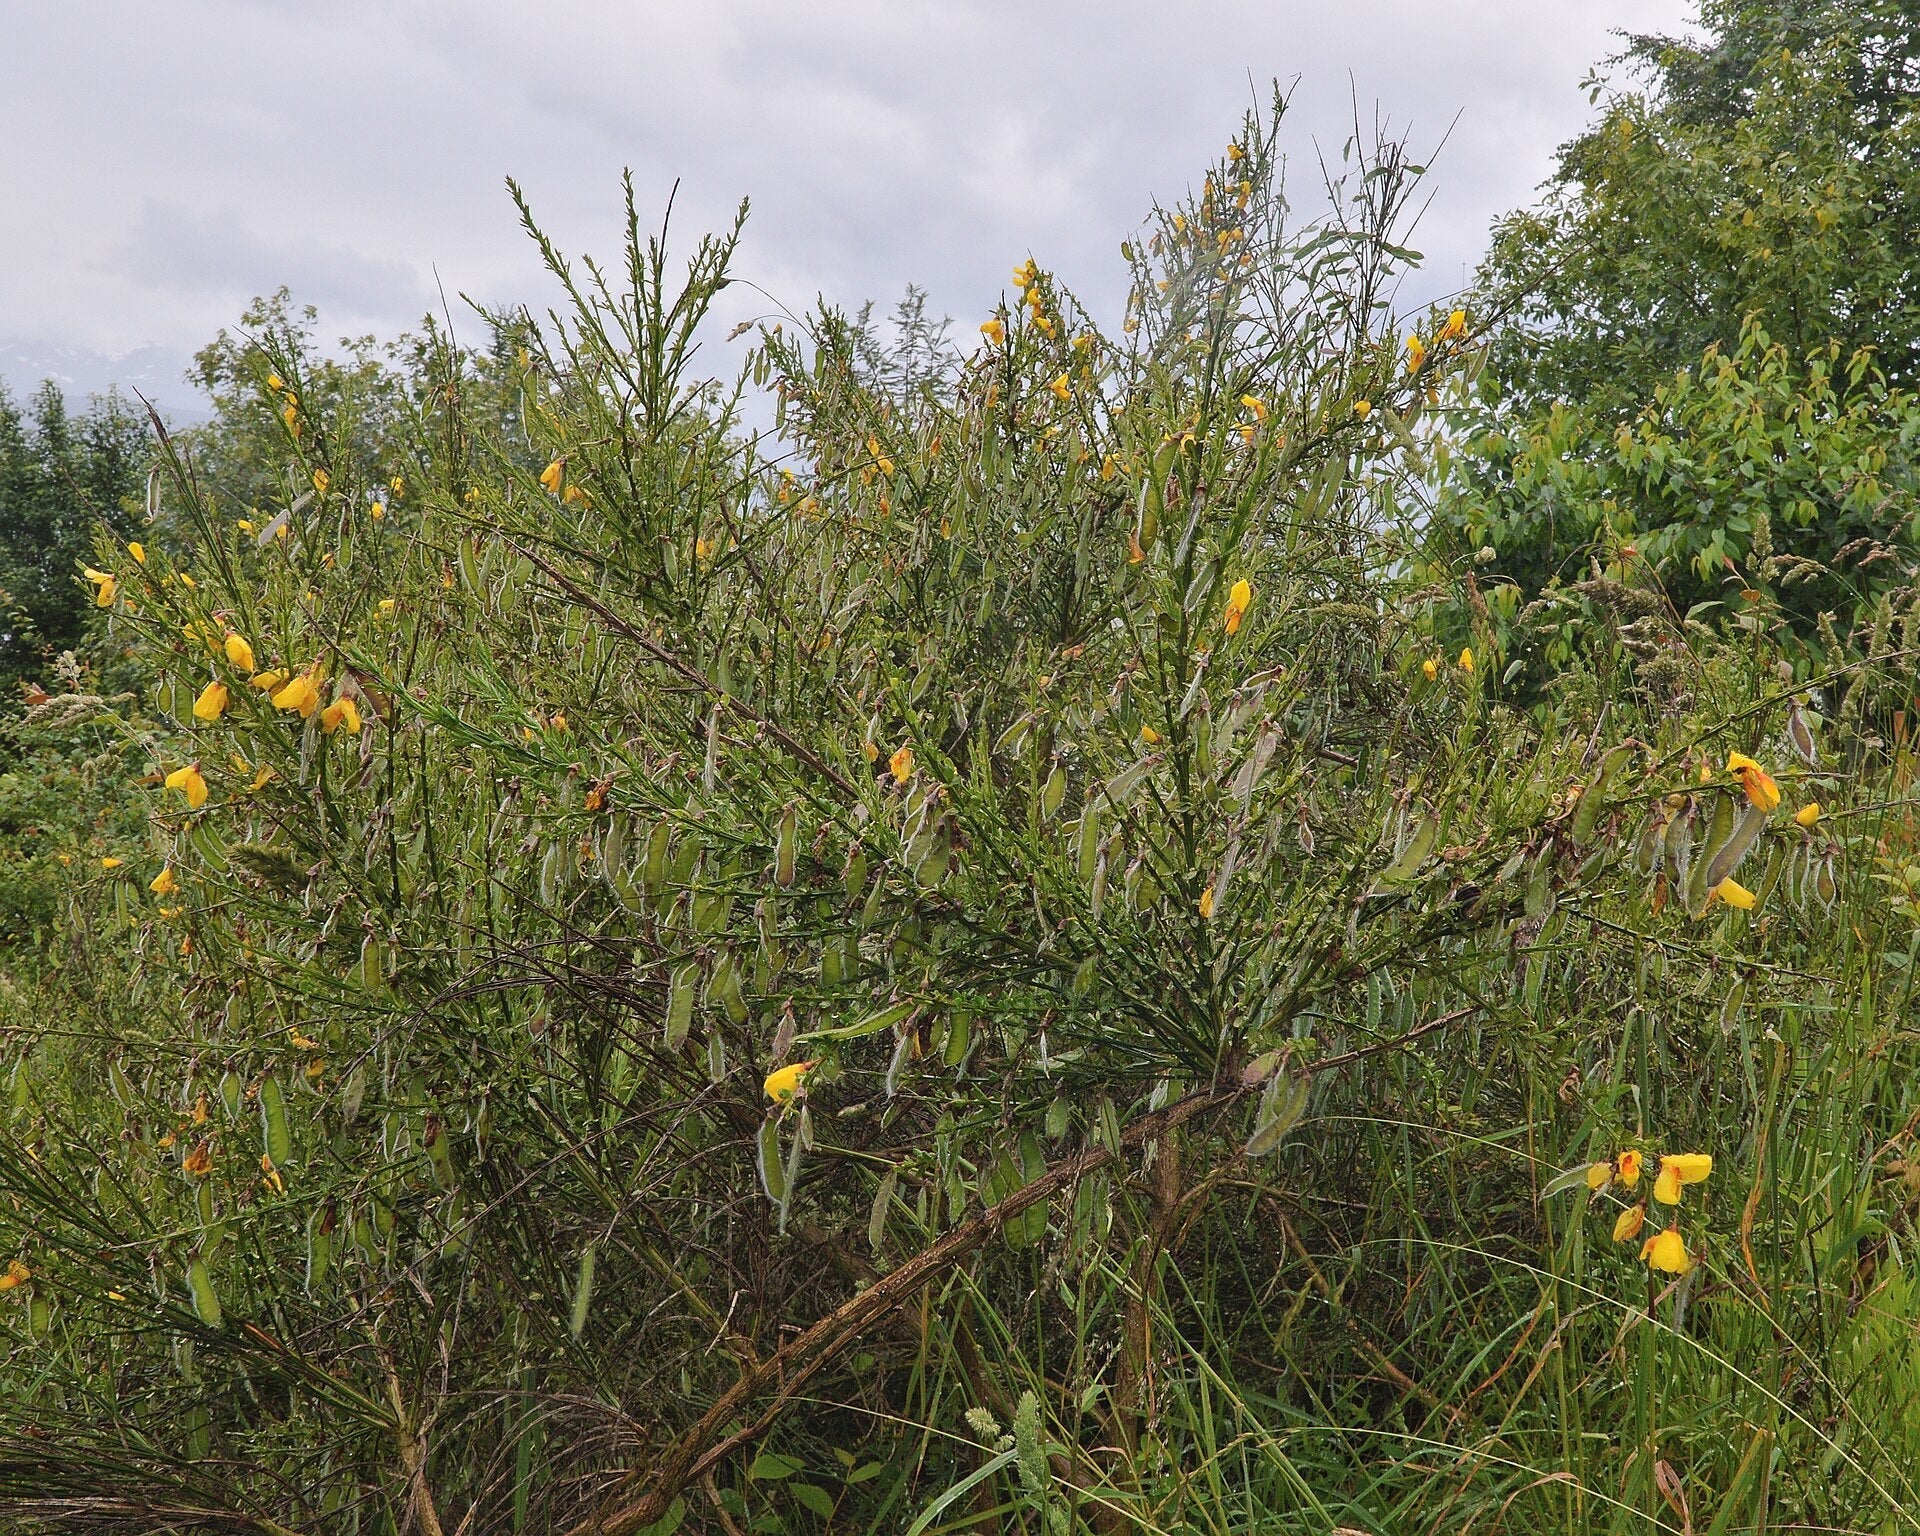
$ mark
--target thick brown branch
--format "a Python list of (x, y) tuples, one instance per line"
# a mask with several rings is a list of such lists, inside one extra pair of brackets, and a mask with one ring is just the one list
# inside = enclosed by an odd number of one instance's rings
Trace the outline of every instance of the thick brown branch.
[[(653, 1484), (640, 1496), (575, 1526), (567, 1536), (626, 1536), (661, 1519), (678, 1492), (765, 1431), (775, 1415), (770, 1411), (733, 1434), (722, 1434), (760, 1394), (776, 1387), (780, 1398), (790, 1398), (876, 1321), (961, 1260), (991, 1241), (1008, 1221), (1116, 1161), (1120, 1152), (1148, 1144), (1196, 1117), (1230, 1105), (1258, 1090), (1260, 1083), (1235, 1083), (1196, 1091), (1131, 1123), (1122, 1133), (1119, 1148), (1093, 1147), (1061, 1162), (1030, 1183), (953, 1230), (848, 1301), (745, 1374), (644, 1473), (629, 1473), (628, 1483), (649, 1474)], [(1464, 1008), (1428, 1021), (1399, 1037), (1299, 1068), (1309, 1077), (1405, 1045), (1476, 1011)]]

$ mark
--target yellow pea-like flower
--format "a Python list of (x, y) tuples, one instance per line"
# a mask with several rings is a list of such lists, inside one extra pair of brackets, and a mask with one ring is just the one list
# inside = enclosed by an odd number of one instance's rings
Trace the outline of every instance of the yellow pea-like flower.
[(1811, 828), (1817, 824), (1822, 815), (1822, 807), (1816, 802), (1810, 802), (1796, 811), (1793, 820), (1804, 828)]
[(1253, 414), (1257, 423), (1263, 423), (1266, 419), (1268, 412), (1266, 404), (1261, 398), (1248, 394), (1240, 397), (1240, 405)]
[(1644, 1225), (1646, 1214), (1646, 1207), (1643, 1202), (1623, 1210), (1615, 1223), (1613, 1230), (1613, 1240), (1617, 1242), (1627, 1242), (1638, 1236)]
[(197, 809), (204, 805), (208, 797), (208, 786), (197, 764), (190, 764), (167, 774), (164, 787), (182, 792), (191, 808)]
[(251, 673), (255, 664), (254, 652), (248, 640), (236, 632), (229, 631), (224, 638), (224, 650), (228, 660), (237, 669)]
[(350, 696), (343, 694), (321, 711), (321, 722), (324, 733), (331, 734), (343, 725), (347, 728), (350, 734), (357, 734), (361, 728), (361, 719), (355, 701)]
[(1670, 1171), (1678, 1183), (1683, 1185), (1703, 1182), (1710, 1176), (1713, 1166), (1713, 1157), (1707, 1154), (1668, 1154), (1661, 1159), (1661, 1171), (1663, 1175)]
[(101, 572), (87, 566), (84, 570), (85, 578), (95, 586), (94, 600), (97, 607), (105, 608), (112, 605), (117, 589), (117, 580), (111, 573)]
[(9, 1261), (5, 1274), (0, 1274), (0, 1291), (14, 1289), (32, 1278), (32, 1270), (18, 1258)]
[(100, 864), (103, 869), (110, 870), (122, 867), (125, 861), (115, 856), (106, 856), (101, 858)]
[(1460, 653), (1457, 663), (1460, 670), (1471, 675), (1475, 669), (1475, 661), (1471, 647), (1465, 647)]
[(284, 669), (272, 669), (258, 673), (249, 679), (250, 686), (262, 691), (270, 692), (279, 689), (287, 680), (289, 673)]
[(1692, 1266), (1684, 1240), (1676, 1228), (1670, 1227), (1647, 1239), (1643, 1246), (1641, 1256), (1653, 1269), (1675, 1274), (1684, 1274)]
[(303, 674), (291, 679), (272, 696), (272, 703), (278, 709), (285, 711), (296, 711), (304, 718), (310, 718), (318, 704), (318, 693), (311, 678)]
[(146, 553), (143, 546), (140, 542), (135, 541), (128, 544), (128, 552), (138, 564), (144, 565), (146, 561)]
[(1068, 374), (1063, 372), (1054, 378), (1049, 385), (1049, 389), (1058, 399), (1065, 401), (1071, 398), (1072, 392)]
[(164, 897), (176, 894), (179, 888), (177, 880), (170, 866), (165, 866), (149, 884), (149, 890), (156, 895)]
[(1005, 332), (1004, 322), (995, 317), (980, 325), (980, 332), (987, 340), (990, 345), (999, 346), (1004, 342)]
[(1619, 1154), (1616, 1165), (1618, 1179), (1622, 1186), (1630, 1190), (1636, 1186), (1643, 1168), (1643, 1156), (1638, 1150), (1628, 1149)]
[(539, 477), (539, 483), (552, 494), (559, 494), (564, 470), (562, 460), (556, 459), (545, 468)]
[(331, 484), (331, 479), (327, 470), (323, 468), (317, 468), (313, 471), (312, 480), (315, 491), (323, 497), (328, 491)]
[(229, 691), (224, 683), (216, 680), (211, 682), (201, 691), (192, 707), (192, 715), (205, 722), (210, 723), (218, 720), (227, 707), (229, 700)]
[(1224, 627), (1227, 634), (1232, 635), (1238, 631), (1250, 606), (1253, 594), (1250, 583), (1245, 578), (1235, 581), (1229, 592), (1224, 617)]
[(903, 745), (892, 753), (889, 759), (889, 768), (896, 783), (905, 783), (914, 771), (914, 755), (909, 745)]
[(1606, 1187), (1611, 1180), (1613, 1171), (1610, 1162), (1598, 1161), (1589, 1165), (1586, 1174), (1586, 1182), (1590, 1191), (1596, 1192)]
[(1731, 906), (1744, 910), (1753, 910), (1758, 902), (1754, 893), (1730, 877), (1712, 888), (1711, 895)]
[(1370, 415), (1372, 407), (1370, 401), (1362, 399), (1354, 402), (1353, 409), (1355, 415), (1363, 419)]
[(1159, 744), (1163, 739), (1162, 735), (1150, 725), (1143, 724), (1140, 731), (1140, 737), (1143, 742), (1150, 746)]
[(1423, 661), (1421, 669), (1424, 677), (1428, 682), (1436, 681), (1439, 674), (1440, 665), (1438, 659), (1430, 657)]
[(1727, 769), (1739, 777), (1747, 798), (1752, 805), (1764, 812), (1770, 812), (1778, 806), (1781, 796), (1776, 782), (1756, 760), (1736, 751), (1729, 754)]
[(1214, 885), (1208, 884), (1200, 895), (1197, 905), (1199, 913), (1203, 920), (1210, 920), (1214, 910)]
[(764, 1091), (770, 1100), (780, 1104), (791, 1099), (800, 1088), (806, 1075), (817, 1065), (816, 1061), (809, 1060), (790, 1064), (767, 1075), (763, 1084)]

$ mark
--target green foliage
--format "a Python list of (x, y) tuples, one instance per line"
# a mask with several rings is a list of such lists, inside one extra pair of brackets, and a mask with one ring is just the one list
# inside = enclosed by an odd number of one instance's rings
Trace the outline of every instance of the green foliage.
[(1492, 370), (1503, 391), (1542, 408), (1552, 400), (1581, 402), (1603, 420), (1631, 414), (1677, 369), (1693, 367), (1711, 345), (1730, 353), (1750, 315), (1796, 360), (1835, 345), (1843, 360), (1868, 347), (1894, 385), (1911, 386), (1920, 367), (1920, 295), (1914, 287), (1920, 241), (1920, 152), (1911, 0), (1711, 0), (1702, 6), (1703, 44), (1642, 38), (1628, 56), (1653, 75), (1649, 93), (1610, 95), (1595, 127), (1566, 147), (1546, 201), (1499, 226), (1483, 271), (1484, 309), (1511, 318), (1500, 333)]
[[(1319, 223), (1294, 225), (1276, 177), (1276, 115), (1124, 248), (1136, 287), (1122, 334), (1101, 336), (1057, 276), (1028, 261), (978, 351), (959, 355), (910, 301), (893, 343), (832, 309), (766, 333), (731, 389), (697, 374), (693, 350), (741, 230), (701, 240), (681, 272), (629, 202), (621, 267), (569, 264), (527, 218), (566, 304), (470, 353), (437, 338), (327, 371), (293, 325), (221, 352), (222, 421), (172, 455), (145, 563), (114, 553), (109, 637), (154, 670), (153, 716), (72, 685), (36, 721), (98, 731), (140, 793), (150, 837), (119, 869), (79, 868), (58, 895), (78, 952), (0, 990), (6, 1044), (0, 1501), (20, 1519), (87, 1529), (1070, 1532), (1914, 1525), (1916, 1305), (1908, 1280), (1917, 839), (1897, 615), (1829, 667), (1818, 711), (1768, 626), (1661, 634), (1684, 690), (1632, 687), (1610, 628), (1577, 628), (1554, 706), (1523, 716), (1490, 698), (1491, 614), (1443, 664), (1419, 621), (1451, 589), (1409, 571), (1413, 427), (1474, 360), (1462, 335), (1435, 325), (1415, 371), (1380, 317), (1416, 172), (1389, 145), (1352, 162)], [(1713, 1154), (1714, 1177), (1661, 1204), (1693, 1263), (1675, 1277), (1606, 1235), (1637, 1194), (1611, 1174), (1623, 1152)], [(1780, 776), (1778, 809), (1720, 765), (1755, 752)], [(778, 439), (740, 426), (746, 391), (772, 392)]]
[(13, 702), (24, 682), (47, 683), (56, 656), (81, 646), (91, 609), (79, 567), (91, 558), (96, 526), (102, 522), (129, 537), (138, 525), (138, 510), (149, 461), (145, 422), (114, 393), (95, 401), (83, 415), (71, 416), (57, 387), (49, 381), (36, 392), (27, 418), (0, 386), (0, 695)]

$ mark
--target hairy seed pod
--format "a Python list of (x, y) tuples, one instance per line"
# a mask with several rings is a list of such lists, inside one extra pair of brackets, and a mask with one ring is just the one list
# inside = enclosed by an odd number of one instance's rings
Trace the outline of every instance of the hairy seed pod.
[(284, 1093), (277, 1077), (269, 1073), (260, 1081), (258, 1097), (262, 1120), (264, 1151), (275, 1167), (282, 1168), (291, 1162), (293, 1154), (292, 1138), (285, 1105)]
[(670, 979), (668, 1001), (665, 1019), (665, 1044), (669, 1050), (678, 1050), (688, 1036), (693, 1016), (695, 995), (700, 969), (697, 961), (687, 961), (674, 968)]
[(1051, 819), (1059, 810), (1064, 800), (1066, 789), (1066, 774), (1063, 766), (1056, 757), (1041, 790), (1040, 808), (1044, 818)]
[(186, 1278), (195, 1314), (201, 1323), (211, 1328), (221, 1328), (223, 1320), (222, 1308), (212, 1283), (207, 1263), (203, 1258), (195, 1258), (187, 1265)]
[(782, 811), (776, 834), (773, 878), (775, 885), (784, 889), (794, 883), (797, 836), (797, 808), (790, 801)]

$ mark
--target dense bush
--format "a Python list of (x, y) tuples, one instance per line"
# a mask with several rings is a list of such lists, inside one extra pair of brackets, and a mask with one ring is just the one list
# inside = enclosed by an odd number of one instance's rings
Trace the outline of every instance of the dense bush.
[[(1908, 1242), (1917, 868), (1908, 741), (1878, 731), (1909, 676), (1885, 645), (1821, 678), (1823, 716), (1767, 628), (1655, 626), (1670, 685), (1657, 697), (1624, 683), (1610, 629), (1576, 635), (1554, 703), (1523, 715), (1488, 697), (1492, 615), (1440, 654), (1420, 621), (1451, 589), (1411, 575), (1423, 413), (1478, 356), (1466, 316), (1422, 321), (1417, 371), (1378, 320), (1412, 172), (1389, 146), (1356, 166), (1320, 224), (1288, 225), (1270, 125), (1250, 124), (1202, 184), (1124, 248), (1136, 282), (1125, 330), (1107, 338), (1031, 258), (969, 355), (922, 327), (893, 343), (830, 311), (764, 333), (737, 387), (698, 378), (690, 352), (740, 232), (701, 241), (680, 280), (634, 214), (618, 277), (548, 254), (565, 319), (500, 316), (481, 356), (436, 339), (315, 379), (298, 324), (222, 353), (226, 437), (179, 446), (141, 557), (108, 546), (111, 636), (153, 670), (153, 715), (62, 694), (33, 715), (107, 731), (150, 813), (149, 838), (73, 864), (62, 899), (77, 953), (0, 992), (9, 1051), (0, 1499), (20, 1521), (122, 1531), (1214, 1530), (1911, 1524), (1919, 1453)], [(746, 389), (772, 391), (780, 438), (739, 426)]]

